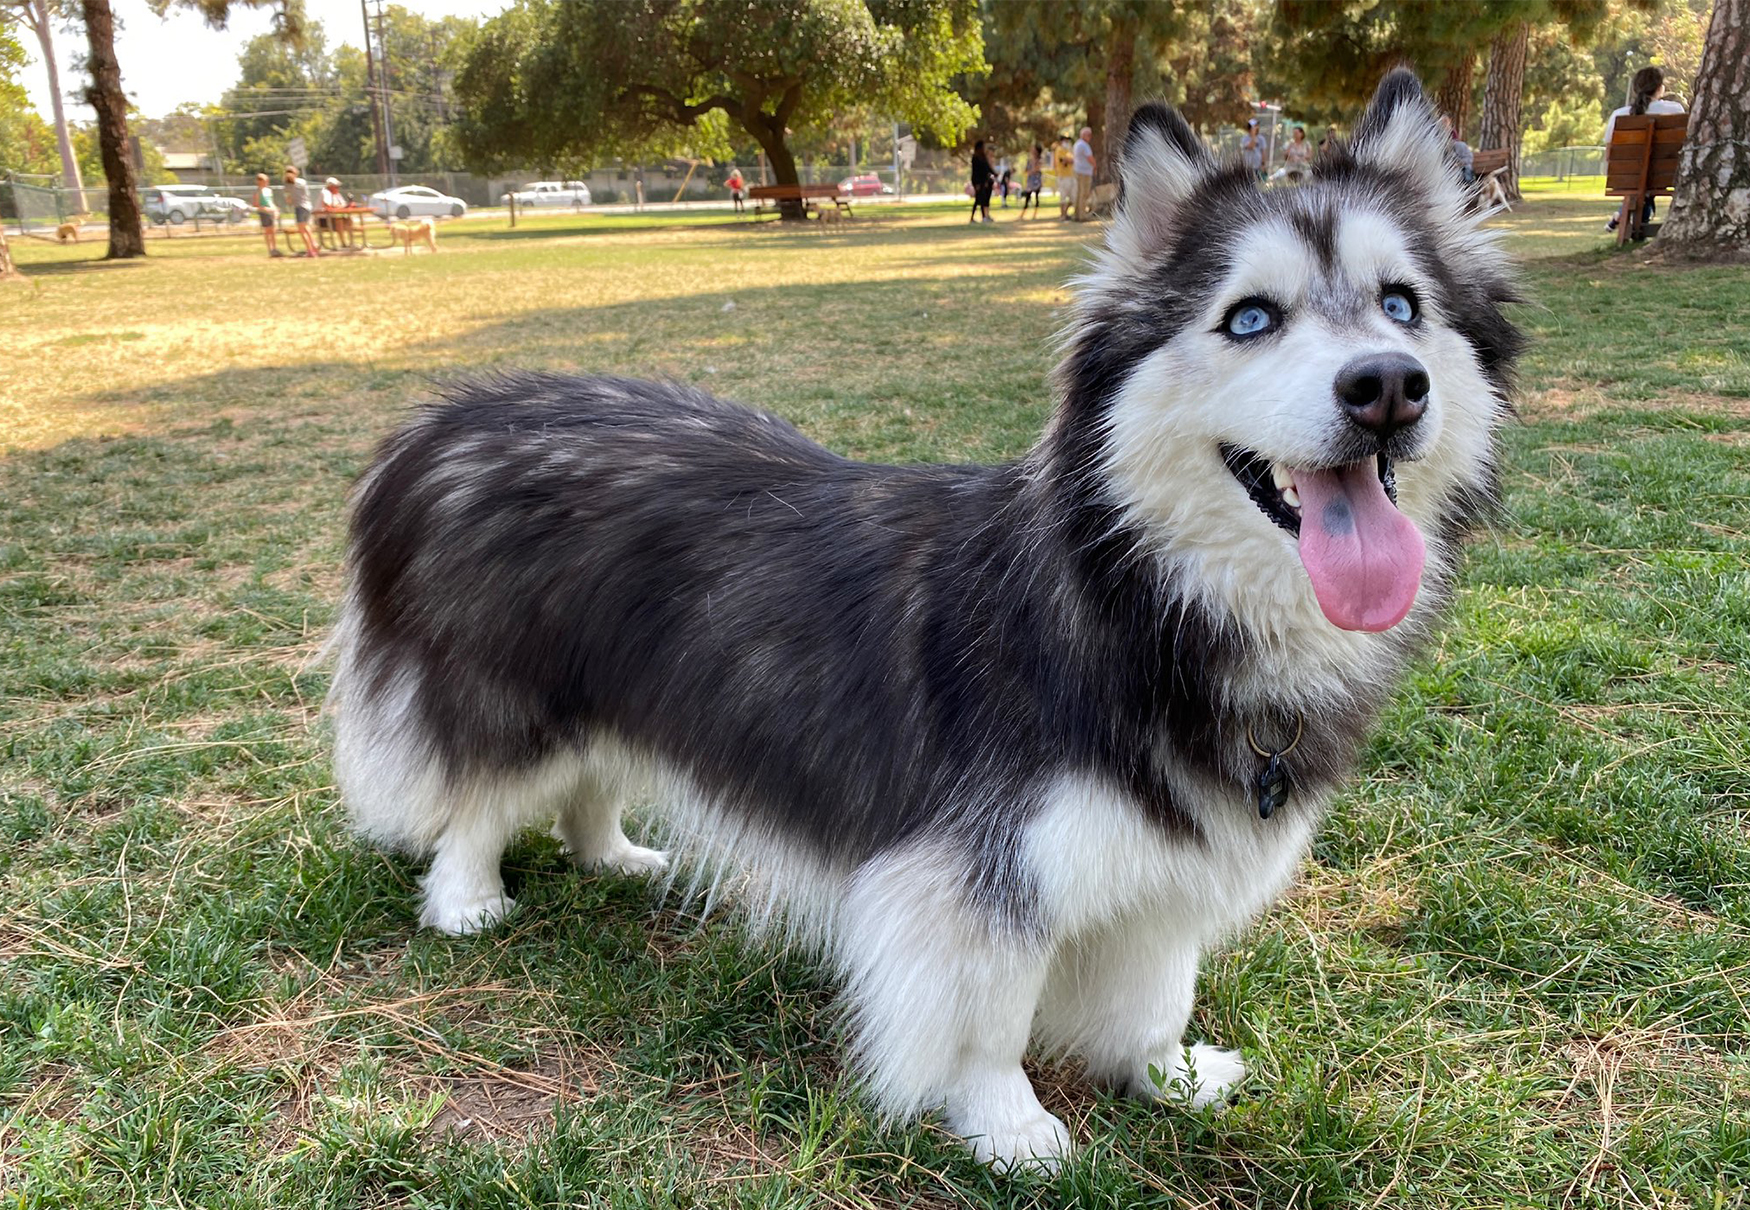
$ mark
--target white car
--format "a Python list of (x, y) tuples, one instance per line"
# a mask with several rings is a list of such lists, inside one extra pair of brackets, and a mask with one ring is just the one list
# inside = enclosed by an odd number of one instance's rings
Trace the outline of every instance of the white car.
[(468, 205), (460, 199), (424, 186), (407, 185), (371, 194), (368, 200), (370, 207), (382, 217), (403, 219), (419, 215), (463, 217)]
[(577, 181), (562, 182), (545, 181), (532, 183), (510, 195), (519, 206), (530, 207), (577, 206), (591, 204), (592, 198), (587, 184)]
[(147, 216), (154, 224), (167, 222), (176, 225), (199, 218), (211, 221), (239, 222), (251, 209), (240, 199), (218, 196), (209, 185), (178, 185), (147, 186), (143, 191)]

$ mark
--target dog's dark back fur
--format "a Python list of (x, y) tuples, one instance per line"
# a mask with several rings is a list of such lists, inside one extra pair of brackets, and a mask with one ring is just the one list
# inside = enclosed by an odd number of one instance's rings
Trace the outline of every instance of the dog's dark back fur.
[[(417, 673), (422, 721), (452, 775), (525, 767), (602, 729), (732, 794), (742, 811), (781, 813), (785, 834), (806, 838), (835, 861), (853, 862), (976, 805), (978, 813), (1025, 814), (1050, 770), (1083, 770), (1129, 788), (1164, 827), (1195, 829), (1167, 789), (1152, 754), (1164, 728), (1179, 756), (1213, 777), (1247, 777), (1244, 724), (1281, 736), (1294, 717), (1236, 718), (1216, 703), (1236, 654), (1234, 635), (1165, 591), (1088, 477), (1065, 473), (1042, 457), (1006, 466), (889, 467), (852, 463), (827, 452), (781, 420), (682, 386), (620, 379), (516, 375), (460, 388), (387, 440), (356, 501), (352, 554), (359, 622), (358, 672), (379, 691), (397, 674)], [(1352, 710), (1309, 725), (1296, 778), (1321, 787), (1340, 775), (1368, 718)], [(985, 820), (963, 821), (978, 835), (1013, 837)]]

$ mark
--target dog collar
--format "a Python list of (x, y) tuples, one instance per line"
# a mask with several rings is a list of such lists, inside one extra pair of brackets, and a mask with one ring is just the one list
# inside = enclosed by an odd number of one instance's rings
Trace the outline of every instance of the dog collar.
[(1251, 723), (1247, 728), (1247, 740), (1253, 750), (1265, 763), (1254, 784), (1257, 806), (1260, 819), (1266, 820), (1286, 801), (1292, 778), (1286, 759), (1297, 748), (1304, 731), (1304, 716), (1297, 712), (1295, 736), (1286, 747), (1278, 750), (1268, 749), (1257, 741)]

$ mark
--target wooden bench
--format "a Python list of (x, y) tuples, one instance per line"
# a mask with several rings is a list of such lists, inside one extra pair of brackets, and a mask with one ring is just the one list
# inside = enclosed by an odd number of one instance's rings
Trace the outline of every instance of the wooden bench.
[(1606, 156), (1606, 195), (1623, 197), (1624, 220), (1618, 224), (1618, 247), (1631, 238), (1642, 241), (1650, 232), (1644, 217), (1647, 201), (1658, 196), (1671, 194), (1676, 175), (1679, 154), (1687, 132), (1688, 114), (1625, 115), (1616, 118)]
[(847, 218), (854, 217), (849, 196), (845, 195), (836, 184), (799, 185), (771, 185), (753, 186), (748, 191), (749, 197), (756, 202), (755, 218), (763, 216), (768, 201), (778, 208), (784, 201), (801, 201), (805, 212), (811, 207), (818, 212), (826, 200), (831, 200), (838, 212)]
[(1494, 204), (1507, 206), (1506, 192), (1499, 179), (1500, 175), (1506, 171), (1509, 163), (1509, 152), (1505, 149), (1473, 151), (1472, 169), (1477, 193), (1477, 202), (1480, 206), (1486, 199), (1492, 199)]

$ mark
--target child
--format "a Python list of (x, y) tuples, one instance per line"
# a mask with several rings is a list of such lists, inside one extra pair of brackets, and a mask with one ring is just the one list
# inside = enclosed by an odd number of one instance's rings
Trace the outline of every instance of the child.
[(1035, 142), (1028, 158), (1025, 169), (1025, 188), (1022, 194), (1021, 217), (1026, 219), (1030, 200), (1033, 208), (1033, 218), (1037, 219), (1043, 178), (1043, 145)]
[(271, 257), (279, 258), (284, 255), (277, 246), (277, 221), (278, 213), (268, 175), (259, 172), (256, 176), (256, 187), (252, 207), (257, 211), (263, 232), (265, 244)]

